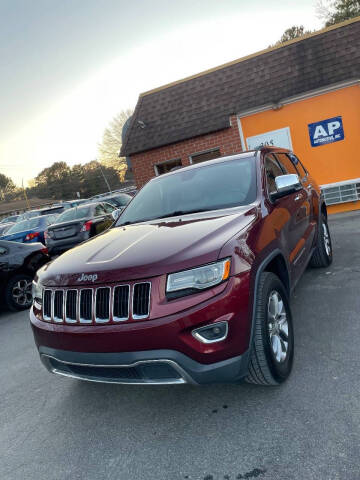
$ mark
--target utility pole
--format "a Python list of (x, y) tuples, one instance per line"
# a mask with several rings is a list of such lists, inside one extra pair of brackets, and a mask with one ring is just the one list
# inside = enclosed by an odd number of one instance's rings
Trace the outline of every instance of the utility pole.
[(103, 177), (106, 184), (109, 192), (111, 192), (111, 189), (107, 179), (102, 169), (101, 165), (99, 161), (97, 161), (98, 164)]

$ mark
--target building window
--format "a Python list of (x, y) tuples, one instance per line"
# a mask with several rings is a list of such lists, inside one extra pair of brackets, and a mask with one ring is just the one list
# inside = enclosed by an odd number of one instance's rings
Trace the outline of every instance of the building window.
[(167, 173), (178, 167), (182, 167), (181, 159), (172, 159), (174, 160), (170, 160), (154, 165), (155, 171), (156, 176)]
[(220, 148), (210, 150), (193, 154), (190, 157), (190, 163), (194, 164), (214, 159), (221, 157)]

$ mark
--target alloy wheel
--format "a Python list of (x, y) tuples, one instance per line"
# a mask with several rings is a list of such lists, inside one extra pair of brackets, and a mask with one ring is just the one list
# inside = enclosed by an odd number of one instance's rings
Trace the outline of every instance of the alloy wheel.
[(32, 282), (24, 279), (17, 281), (14, 285), (12, 289), (12, 296), (15, 303), (22, 307), (26, 306), (31, 305), (32, 301)]
[(323, 240), (326, 253), (329, 258), (331, 255), (331, 245), (329, 231), (326, 223), (324, 223), (322, 224), (323, 234)]
[(286, 309), (283, 301), (278, 291), (273, 290), (269, 296), (267, 312), (268, 320), (268, 331), (271, 349), (274, 356), (277, 362), (281, 363), (285, 361), (287, 357), (289, 345), (288, 342), (288, 338), (289, 332)]

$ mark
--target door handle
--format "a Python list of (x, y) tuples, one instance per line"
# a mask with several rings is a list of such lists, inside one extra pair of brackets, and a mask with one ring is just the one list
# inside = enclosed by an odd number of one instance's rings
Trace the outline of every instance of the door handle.
[(298, 201), (302, 199), (302, 195), (298, 194), (294, 199), (296, 201)]

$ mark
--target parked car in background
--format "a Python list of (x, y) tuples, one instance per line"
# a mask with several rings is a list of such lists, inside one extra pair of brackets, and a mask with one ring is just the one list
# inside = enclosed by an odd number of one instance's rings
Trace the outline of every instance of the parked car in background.
[(57, 204), (55, 204), (52, 206), (57, 208), (59, 207), (63, 207), (63, 211), (68, 209), (73, 208), (82, 204), (89, 203), (90, 200), (86, 199), (78, 199), (74, 200), (70, 200), (61, 202)]
[(31, 219), (36, 217), (41, 216), (41, 210), (37, 209), (35, 210), (30, 210), (26, 211), (19, 216), (20, 218), (16, 221), (18, 222)]
[(61, 205), (59, 206), (51, 206), (37, 210), (40, 212), (39, 215), (46, 215), (57, 214), (57, 215), (63, 212), (64, 211), (64, 207)]
[(110, 227), (113, 222), (112, 212), (117, 208), (106, 202), (92, 202), (68, 210), (59, 216), (54, 224), (49, 227), (45, 233), (45, 243), (49, 250), (49, 253), (54, 254), (63, 252), (94, 236)]
[(17, 222), (21, 221), (26, 220), (40, 216), (54, 214), (59, 214), (63, 212), (65, 210), (61, 207), (57, 207), (49, 206), (50, 207), (46, 207), (39, 209), (30, 210), (26, 211), (20, 215), (18, 220), (17, 221)]
[(0, 222), (0, 224), (4, 224), (15, 223), (21, 218), (21, 215), (12, 215), (1, 219)]
[(95, 201), (99, 201), (106, 202), (111, 204), (115, 207), (119, 209), (120, 208), (125, 208), (127, 205), (132, 199), (133, 198), (129, 195), (124, 193), (115, 193), (117, 194), (113, 194), (105, 196), (101, 196), (101, 199), (95, 199)]
[(9, 228), (13, 226), (15, 224), (13, 223), (0, 223), (0, 236), (5, 234)]
[(29, 219), (18, 222), (11, 226), (6, 232), (0, 239), (5, 240), (18, 242), (25, 243), (29, 243), (40, 242), (45, 244), (44, 232), (48, 227), (50, 225), (56, 221), (57, 215), (45, 215)]
[(22, 310), (30, 307), (32, 302), (32, 293), (31, 289), (33, 277), (38, 269), (50, 260), (47, 250), (41, 243), (35, 243), (28, 245), (19, 243), (0, 240), (0, 303), (4, 305), (11, 310)]
[(309, 263), (315, 267), (328, 267), (332, 261), (332, 248), (324, 197), (315, 181), (292, 151), (279, 148), (263, 148), (197, 164), (162, 175), (149, 181), (124, 211), (114, 227), (55, 260), (46, 268), (40, 269), (34, 281), (34, 302), (30, 317), (37, 346), (44, 365), (52, 372), (74, 378), (105, 382), (159, 384), (238, 382), (243, 379), (259, 385), (280, 385), (291, 374), (294, 352), (294, 332), (290, 303), (290, 295)]

